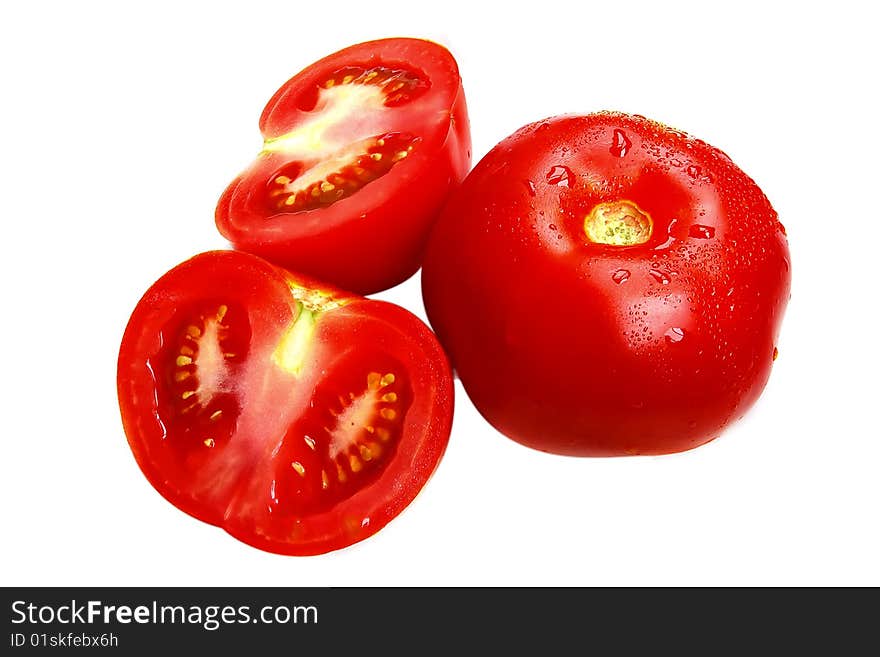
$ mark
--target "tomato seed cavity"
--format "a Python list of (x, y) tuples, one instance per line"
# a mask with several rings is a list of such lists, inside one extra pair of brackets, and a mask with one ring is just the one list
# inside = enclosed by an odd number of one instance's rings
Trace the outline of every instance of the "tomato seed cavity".
[(294, 213), (326, 207), (357, 192), (366, 185), (389, 172), (396, 164), (409, 156), (420, 140), (411, 134), (392, 132), (364, 140), (336, 158), (330, 168), (325, 161), (304, 171), (302, 162), (296, 161), (287, 163), (270, 177), (268, 195), (270, 208), (273, 212)]
[(164, 348), (148, 364), (156, 380), (157, 418), (161, 408), (161, 423), (165, 431), (165, 439), (185, 453), (192, 449), (211, 449), (226, 443), (233, 432), (240, 409), (234, 392), (228, 382), (233, 378), (229, 370), (243, 360), (249, 347), (250, 327), (245, 313), (238, 308), (232, 309), (226, 303), (207, 303), (200, 308), (186, 310), (184, 320), (179, 318), (163, 330)]
[[(285, 438), (283, 452), (279, 454), (279, 467), (270, 499), (272, 512), (307, 515), (328, 509), (378, 477), (394, 454), (412, 395), (407, 382), (393, 372), (373, 370), (350, 381), (351, 390), (345, 394), (331, 393), (327, 386), (318, 386), (310, 406), (318, 411), (290, 430)], [(332, 386), (337, 391), (340, 381)]]
[(384, 104), (389, 107), (395, 107), (408, 103), (425, 93), (431, 87), (428, 79), (411, 70), (380, 67), (367, 68), (359, 66), (349, 66), (337, 70), (330, 75), (321, 86), (326, 89), (336, 86), (352, 84), (373, 85), (382, 88), (386, 96)]

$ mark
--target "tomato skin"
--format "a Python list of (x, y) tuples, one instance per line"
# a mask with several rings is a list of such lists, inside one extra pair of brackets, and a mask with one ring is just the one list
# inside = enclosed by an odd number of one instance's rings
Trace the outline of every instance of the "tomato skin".
[[(447, 445), (452, 420), (453, 390), (449, 362), (429, 328), (408, 311), (386, 302), (365, 299), (281, 269), (253, 255), (231, 251), (214, 251), (198, 255), (167, 272), (148, 290), (134, 309), (122, 339), (118, 360), (117, 389), (124, 431), (139, 467), (156, 490), (171, 503), (196, 518), (221, 527), (240, 540), (266, 551), (291, 555), (313, 555), (346, 547), (379, 531), (410, 503), (436, 469)], [(325, 451), (320, 431), (344, 413), (344, 406), (325, 407), (327, 400), (353, 401), (362, 381), (373, 369), (394, 371), (407, 396), (405, 408), (383, 403), (383, 407), (400, 409), (396, 422), (379, 420), (394, 428), (384, 459), (367, 480), (347, 471), (352, 483), (327, 504), (311, 504), (315, 489), (298, 491), (306, 475), (291, 468)], [(176, 340), (220, 303), (225, 310), (221, 320), (229, 335), (219, 342), (233, 351), (219, 367), (227, 376), (212, 382), (223, 391), (192, 410), (185, 405), (201, 399), (197, 394), (180, 401), (176, 375), (211, 380), (197, 365), (203, 349), (192, 356), (196, 363), (174, 368), (179, 343), (186, 349), (192, 342)], [(296, 375), (278, 365), (278, 347), (291, 327), (306, 315), (299, 305), (303, 298), (316, 308)], [(206, 339), (214, 329), (209, 317), (194, 334)], [(230, 414), (226, 434), (209, 432)]]
[[(451, 198), (432, 232), (421, 276), (427, 315), (474, 405), (493, 426), (510, 438), (540, 451), (578, 456), (661, 454), (683, 451), (711, 441), (752, 406), (768, 380), (790, 287), (790, 258), (784, 230), (765, 195), (724, 153), (696, 139), (639, 116), (607, 112), (583, 116), (560, 116), (525, 126), (490, 150)], [(654, 229), (646, 243), (623, 245), (596, 243), (586, 236), (585, 221), (595, 207), (625, 200), (649, 215)]]
[[(401, 130), (417, 137), (417, 143), (407, 159), (349, 196), (324, 207), (285, 213), (266, 207), (263, 196), (272, 176), (295, 156), (288, 153), (263, 153), (228, 185), (219, 200), (214, 214), (217, 228), (236, 248), (258, 255), (282, 267), (299, 271), (363, 295), (385, 290), (409, 278), (420, 267), (427, 234), (449, 192), (462, 180), (471, 166), (471, 140), (466, 100), (458, 68), (453, 56), (439, 44), (419, 39), (393, 38), (357, 44), (319, 60), (288, 80), (267, 103), (260, 119), (260, 131), (266, 140), (277, 138), (310, 120), (312, 110), (304, 111), (302, 98), (340, 67), (357, 65), (367, 69), (378, 66), (413, 69), (429, 83), (429, 88), (412, 102), (378, 111), (373, 133)], [(361, 119), (359, 114), (342, 121), (354, 126)], [(316, 155), (317, 163), (333, 154)]]

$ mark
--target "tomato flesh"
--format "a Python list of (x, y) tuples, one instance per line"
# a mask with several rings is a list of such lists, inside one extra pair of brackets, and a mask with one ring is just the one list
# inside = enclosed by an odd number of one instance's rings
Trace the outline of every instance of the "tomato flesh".
[(258, 254), (276, 263), (360, 293), (371, 293), (393, 286), (414, 273), (420, 264), (427, 233), (447, 195), (463, 178), (470, 166), (470, 133), (463, 89), (455, 60), (445, 48), (429, 41), (398, 38), (357, 44), (318, 61), (286, 82), (267, 104), (259, 124), (265, 141), (257, 159), (227, 187), (216, 208), (217, 229), (238, 249)]
[(754, 403), (767, 382), (790, 286), (789, 252), (783, 229), (765, 195), (725, 154), (701, 141), (645, 118), (615, 113), (558, 117), (526, 126), (493, 148), (452, 196), (433, 232), (421, 277), (427, 314), (475, 406), (503, 435), (546, 452), (586, 456), (662, 454), (693, 448), (715, 438)]
[(241, 540), (266, 550), (287, 554), (313, 554), (343, 547), (373, 534), (400, 512), (422, 487), (438, 463), (448, 441), (452, 409), (451, 377), (445, 356), (428, 328), (408, 312), (386, 303), (362, 299), (279, 269), (254, 256), (235, 252), (211, 252), (197, 256), (168, 272), (148, 291), (133, 313), (120, 348), (118, 379), (120, 407), (129, 444), (145, 476), (172, 503), (196, 517), (221, 526)]

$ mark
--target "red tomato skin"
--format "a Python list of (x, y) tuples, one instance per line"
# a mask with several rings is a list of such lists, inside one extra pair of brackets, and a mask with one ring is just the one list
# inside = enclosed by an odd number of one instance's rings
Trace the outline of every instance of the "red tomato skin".
[[(254, 200), (272, 173), (285, 161), (281, 154), (260, 157), (229, 184), (219, 200), (214, 215), (218, 230), (235, 248), (256, 254), (282, 267), (298, 271), (362, 295), (383, 291), (409, 278), (420, 268), (428, 233), (450, 191), (458, 185), (471, 167), (471, 140), (466, 98), (456, 61), (441, 45), (421, 39), (393, 38), (357, 44), (321, 59), (286, 82), (267, 103), (260, 120), (260, 130), (265, 138), (279, 136), (292, 128), (301, 114), (295, 101), (305, 87), (317, 84), (328, 72), (353, 62), (364, 66), (405, 64), (422, 70), (432, 83), (423, 103), (433, 110), (419, 109), (410, 117), (405, 106), (388, 127), (410, 131), (421, 139), (407, 160), (352, 195), (329, 206), (288, 215), (282, 229), (277, 231), (278, 217)], [(439, 99), (429, 102), (428, 95), (435, 94)]]
[[(687, 450), (711, 441), (755, 403), (768, 380), (790, 288), (790, 257), (784, 230), (766, 196), (723, 152), (687, 135), (640, 116), (606, 112), (583, 116), (561, 116), (527, 125), (491, 149), (452, 196), (432, 233), (422, 272), (423, 299), (428, 317), (476, 409), (501, 433), (525, 445), (546, 452), (577, 456), (659, 455)], [(585, 237), (584, 220), (596, 204), (628, 199), (653, 217), (654, 231), (648, 243), (628, 246), (597, 244)]]
[[(362, 298), (300, 274), (288, 272), (254, 255), (232, 251), (213, 251), (200, 254), (168, 271), (144, 294), (130, 317), (121, 342), (117, 367), (117, 390), (123, 427), (132, 452), (144, 476), (166, 500), (191, 516), (222, 528), (241, 541), (265, 551), (296, 556), (315, 555), (341, 549), (375, 534), (409, 505), (435, 471), (445, 451), (451, 429), (454, 394), (449, 361), (430, 329), (414, 315), (392, 303)], [(377, 478), (331, 508), (308, 514), (272, 515), (265, 495), (278, 471), (271, 450), (285, 430), (277, 425), (278, 409), (290, 396), (289, 379), (273, 371), (268, 359), (296, 313), (291, 296), (292, 286), (319, 291), (324, 297), (343, 302), (340, 307), (322, 312), (316, 324), (315, 341), (307, 366), (311, 382), (332, 381), (334, 368), (358, 363), (363, 350), (388, 353), (405, 366), (413, 399), (404, 419), (394, 457)], [(210, 455), (193, 465), (178, 458), (169, 429), (171, 415), (156, 382), (166, 378), (154, 368), (168, 335), (164, 328), (176, 312), (205, 297), (223, 299), (247, 309), (252, 339), (241, 371), (252, 373), (236, 382), (236, 389), (256, 385), (267, 389), (246, 397), (259, 406), (246, 422), (243, 409), (231, 446), (219, 465), (212, 464)], [(225, 476), (198, 481), (198, 468), (209, 468)]]

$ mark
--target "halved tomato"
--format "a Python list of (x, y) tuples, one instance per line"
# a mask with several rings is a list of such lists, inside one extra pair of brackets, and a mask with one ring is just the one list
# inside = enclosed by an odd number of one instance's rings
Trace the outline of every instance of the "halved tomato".
[(220, 526), (240, 540), (267, 551), (300, 555), (321, 553), (347, 546), (380, 530), (412, 500), (433, 473), (448, 443), (453, 409), (453, 388), (449, 363), (431, 331), (417, 317), (395, 305), (351, 295), (276, 267), (255, 256), (231, 250), (199, 254), (165, 274), (148, 290), (134, 310), (123, 337), (118, 360), (118, 394), (125, 433), (138, 464), (152, 485), (174, 505), (201, 520)]
[(471, 142), (465, 97), (457, 65), (449, 51), (434, 42), (408, 38), (392, 38), (358, 44), (319, 60), (286, 82), (267, 104), (259, 122), (265, 145), (254, 162), (226, 188), (216, 208), (217, 229), (238, 249), (251, 252), (278, 264), (363, 294), (384, 290), (410, 277), (420, 265), (427, 234), (446, 196), (466, 175), (471, 163)]

